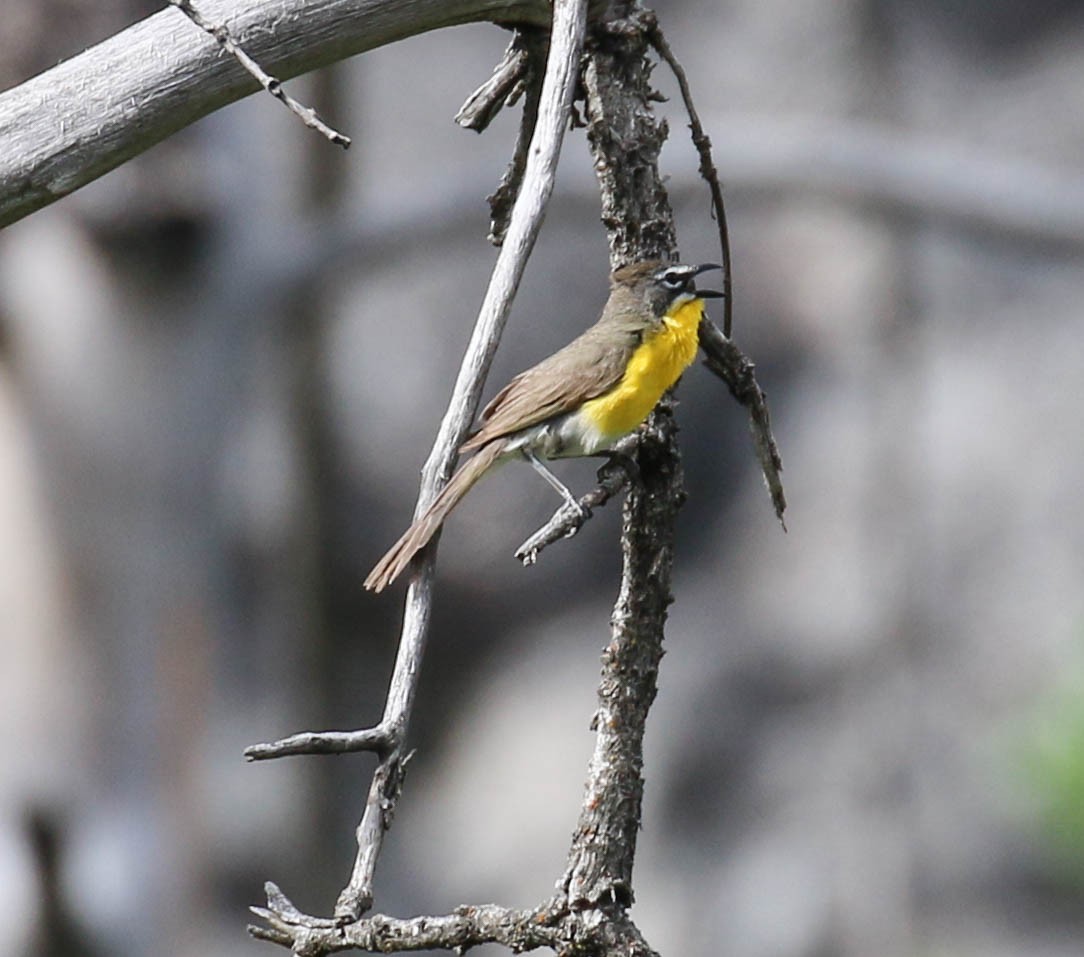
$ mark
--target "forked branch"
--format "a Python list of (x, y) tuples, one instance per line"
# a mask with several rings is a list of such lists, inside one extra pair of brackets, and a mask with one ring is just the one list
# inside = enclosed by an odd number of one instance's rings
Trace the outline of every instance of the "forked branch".
[[(517, 952), (543, 947), (601, 957), (657, 957), (630, 918), (633, 861), (641, 822), (643, 742), (648, 712), (655, 696), (670, 591), (674, 522), (685, 495), (670, 400), (666, 397), (637, 435), (630, 452), (635, 462), (623, 513), (621, 584), (602, 665), (595, 721), (596, 740), (581, 811), (563, 874), (553, 898), (531, 911), (490, 905), (464, 906), (445, 916), (401, 919), (361, 915), (371, 902), (373, 869), (402, 778), (402, 754), (429, 620), (435, 543), (418, 555), (409, 587), (402, 639), (383, 720), (377, 729), (358, 733), (366, 748), (384, 747), (359, 832), (359, 852), (353, 876), (330, 920), (310, 917), (297, 910), (275, 885), (268, 885), (268, 907), (253, 909), (266, 923), (250, 933), (311, 956), (351, 949), (385, 952), (441, 948), (460, 952), (481, 943), (499, 943)], [(677, 248), (673, 218), (657, 163), (666, 128), (652, 116), (648, 53), (655, 19), (633, 3), (615, 0), (609, 9), (617, 19), (594, 27), (583, 77), (587, 131), (599, 183), (613, 266), (648, 258), (671, 258)], [(553, 35), (533, 141), (503, 247), (450, 406), (424, 472), (418, 510), (424, 509), (449, 475), (456, 450), (474, 416), (481, 385), (552, 184), (552, 172), (578, 72), (583, 0), (555, 0)], [(725, 376), (739, 400), (753, 405), (764, 396), (751, 386), (751, 366), (732, 369), (735, 349), (707, 322), (700, 338), (714, 370)], [(263, 747), (285, 753), (343, 750), (350, 744), (346, 734), (299, 736)], [(603, 498), (615, 493), (626, 480), (619, 466), (601, 475)], [(532, 558), (545, 541), (524, 545)], [(548, 144), (543, 163), (535, 144)]]

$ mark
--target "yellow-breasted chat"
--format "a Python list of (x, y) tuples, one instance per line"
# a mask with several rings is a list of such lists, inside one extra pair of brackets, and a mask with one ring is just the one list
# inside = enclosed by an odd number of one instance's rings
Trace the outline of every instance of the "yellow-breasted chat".
[(454, 507), (483, 475), (499, 464), (514, 459), (525, 459), (574, 507), (578, 507), (572, 494), (546, 467), (543, 460), (605, 454), (616, 442), (636, 429), (695, 358), (704, 299), (723, 296), (719, 291), (695, 289), (695, 277), (706, 270), (721, 268), (713, 264), (689, 265), (651, 260), (622, 267), (612, 272), (609, 297), (598, 321), (565, 347), (511, 380), (483, 410), (479, 426), (459, 451), (473, 454), (459, 468), (439, 495), (376, 565), (365, 581), (365, 588), (379, 592), (398, 577), (418, 551), (428, 543)]

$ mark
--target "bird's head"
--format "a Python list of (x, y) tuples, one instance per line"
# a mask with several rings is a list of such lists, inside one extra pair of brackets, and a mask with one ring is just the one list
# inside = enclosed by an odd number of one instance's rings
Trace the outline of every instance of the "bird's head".
[(724, 293), (714, 290), (700, 290), (696, 288), (695, 277), (706, 271), (722, 268), (715, 264), (692, 265), (651, 260), (634, 263), (615, 270), (611, 277), (611, 287), (625, 302), (626, 308), (631, 307), (642, 311), (644, 315), (659, 319), (672, 314), (683, 305), (695, 299), (723, 297)]

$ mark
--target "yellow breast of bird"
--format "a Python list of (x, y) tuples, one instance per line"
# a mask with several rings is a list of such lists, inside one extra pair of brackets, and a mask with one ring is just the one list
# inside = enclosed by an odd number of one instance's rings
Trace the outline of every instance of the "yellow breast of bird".
[(612, 439), (625, 435), (639, 426), (653, 409), (665, 391), (671, 387), (695, 358), (698, 347), (698, 328), (703, 308), (703, 299), (693, 299), (665, 317), (658, 329), (647, 335), (633, 353), (622, 378), (610, 391), (585, 403), (580, 412), (602, 436)]

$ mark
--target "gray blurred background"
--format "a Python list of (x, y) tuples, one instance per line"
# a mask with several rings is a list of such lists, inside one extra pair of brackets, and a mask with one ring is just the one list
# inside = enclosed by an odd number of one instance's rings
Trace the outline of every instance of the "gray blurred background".
[[(682, 516), (666, 657), (647, 739), (647, 791), (633, 914), (663, 955), (755, 957), (1055, 957), (1084, 953), (1084, 261), (1084, 9), (1070, 0), (725, 0), (687, 0), (660, 9), (662, 24), (687, 69), (726, 184), (735, 266), (735, 332), (770, 396), (790, 500), (786, 536), (773, 519), (739, 408), (702, 367), (685, 376), (678, 411), (690, 498)], [(401, 588), (374, 598), (359, 582), (410, 519), (418, 470), (433, 438), (492, 264), (485, 202), (512, 151), (518, 109), (479, 137), (453, 125), (453, 113), (501, 56), (508, 34), (483, 24), (419, 37), (290, 84), (356, 143), (343, 155), (262, 95), (219, 112), (82, 191), (0, 233), (0, 921), (10, 954), (249, 955), (272, 953), (242, 930), (265, 879), (276, 879), (301, 907), (326, 914), (348, 875), (371, 757), (244, 764), (242, 747), (304, 728), (361, 727), (378, 718), (397, 637)], [(534, 905), (559, 878), (581, 795), (600, 652), (619, 575), (616, 504), (525, 571), (511, 552), (554, 509), (554, 498), (529, 470), (510, 468), (480, 486), (454, 516), (442, 541), (437, 610), (413, 734), (418, 750), (378, 875), (376, 908), (397, 915), (446, 911), (462, 901)], [(566, 139), (560, 182), (486, 394), (593, 321), (606, 295), (606, 243), (582, 130)], [(13, 85), (156, 9), (138, 1), (5, 0), (0, 87)], [(714, 226), (678, 105), (671, 99), (665, 163), (685, 259), (715, 260)], [(568, 462), (561, 472), (579, 490), (591, 484), (594, 465)]]

